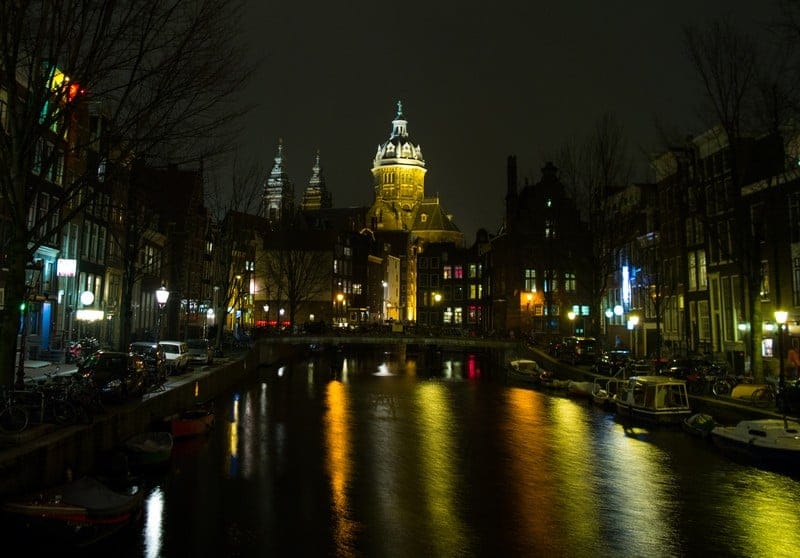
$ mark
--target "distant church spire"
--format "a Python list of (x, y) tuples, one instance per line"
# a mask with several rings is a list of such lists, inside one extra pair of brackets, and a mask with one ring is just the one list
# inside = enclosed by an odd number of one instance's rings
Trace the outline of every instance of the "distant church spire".
[(294, 188), (284, 168), (283, 140), (279, 138), (273, 167), (266, 181), (262, 198), (262, 216), (272, 223), (276, 223), (289, 216), (294, 202)]
[(320, 163), (320, 153), (318, 149), (315, 155), (311, 176), (303, 197), (302, 206), (302, 210), (313, 210), (332, 207), (332, 201), (330, 192), (326, 189), (326, 183)]

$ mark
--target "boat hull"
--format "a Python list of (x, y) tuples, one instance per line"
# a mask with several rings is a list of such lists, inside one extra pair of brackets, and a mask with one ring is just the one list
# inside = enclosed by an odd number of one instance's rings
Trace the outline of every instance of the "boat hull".
[(711, 432), (711, 439), (715, 446), (727, 454), (745, 458), (752, 461), (775, 466), (796, 468), (800, 463), (800, 424), (790, 421), (786, 423), (780, 419), (762, 419), (756, 420), (742, 421), (735, 426), (717, 426)]
[(195, 410), (187, 411), (171, 417), (168, 420), (170, 432), (173, 438), (177, 439), (198, 436), (208, 434), (214, 426), (215, 418), (213, 411), (205, 409), (199, 409)]
[(85, 477), (72, 482), (4, 503), (2, 510), (4, 519), (18, 529), (28, 531), (37, 546), (59, 548), (64, 546), (82, 548), (108, 538), (139, 520), (143, 512), (143, 493), (138, 486), (129, 487), (128, 492), (117, 492), (93, 477)]
[(127, 440), (124, 445), (125, 451), (132, 466), (143, 468), (149, 468), (161, 466), (169, 462), (173, 446), (173, 437), (171, 433), (167, 432), (147, 432), (133, 437)]
[(674, 425), (680, 424), (684, 419), (692, 414), (692, 410), (688, 408), (670, 409), (660, 409), (644, 407), (640, 407), (622, 402), (616, 400), (616, 411), (618, 416), (629, 418), (635, 420), (653, 424)]

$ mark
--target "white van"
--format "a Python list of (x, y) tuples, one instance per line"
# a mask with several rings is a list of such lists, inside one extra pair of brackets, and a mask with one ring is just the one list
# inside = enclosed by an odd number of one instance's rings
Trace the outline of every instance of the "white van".
[(180, 341), (164, 340), (166, 341), (159, 341), (159, 345), (163, 348), (165, 354), (167, 367), (172, 374), (181, 374), (187, 370), (189, 362), (189, 357), (188, 346), (186, 342)]

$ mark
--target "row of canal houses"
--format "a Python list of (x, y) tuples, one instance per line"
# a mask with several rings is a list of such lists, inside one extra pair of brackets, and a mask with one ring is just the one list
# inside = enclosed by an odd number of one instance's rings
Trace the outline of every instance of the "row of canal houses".
[[(794, 343), (800, 312), (800, 199), (796, 157), (782, 139), (772, 136), (744, 138), (733, 149), (719, 129), (710, 130), (652, 158), (655, 181), (607, 189), (585, 217), (560, 181), (558, 168), (547, 162), (536, 181), (518, 179), (515, 156), (508, 159), (506, 187), (502, 222), (493, 234), (481, 229), (469, 247), (454, 234), (438, 238), (404, 230), (381, 230), (369, 208), (333, 208), (320, 182), (318, 153), (303, 204), (288, 203), (277, 213), (269, 205), (266, 177), (262, 204), (255, 214), (232, 210), (216, 216), (206, 207), (205, 176), (202, 162), (189, 169), (142, 159), (115, 164), (104, 147), (102, 107), (89, 103), (77, 113), (73, 133), (52, 141), (85, 143), (88, 149), (55, 148), (55, 161), (30, 173), (40, 189), (29, 210), (31, 234), (49, 235), (31, 260), (27, 276), (27, 306), (24, 320), (29, 358), (60, 350), (71, 340), (92, 334), (109, 346), (123, 347), (133, 338), (211, 336), (222, 327), (235, 333), (304, 326), (357, 328), (391, 323), (466, 335), (591, 334), (609, 343), (630, 345), (636, 355), (708, 353), (743, 368), (753, 350), (770, 359), (777, 351), (776, 309), (788, 312), (786, 347)], [(66, 201), (63, 191), (79, 177), (89, 177), (79, 197)], [(160, 307), (154, 294), (161, 285), (171, 292), (167, 304)], [(400, 107), (394, 129), (406, 130)], [(15, 303), (0, 296), (4, 306)]]

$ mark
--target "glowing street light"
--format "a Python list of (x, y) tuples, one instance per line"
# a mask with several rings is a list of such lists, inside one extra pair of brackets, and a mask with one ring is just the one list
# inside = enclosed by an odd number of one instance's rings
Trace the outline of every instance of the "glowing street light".
[(783, 348), (784, 333), (786, 329), (786, 324), (788, 316), (788, 312), (783, 310), (776, 310), (774, 313), (775, 320), (778, 326), (778, 348), (779, 370), (779, 393), (784, 394), (785, 378), (784, 347)]
[(567, 315), (568, 319), (570, 320), (571, 326), (572, 335), (575, 335), (575, 325), (576, 313), (573, 311), (569, 311)]
[(637, 355), (638, 335), (636, 328), (639, 322), (639, 316), (634, 314), (628, 316), (628, 328), (631, 332), (632, 341), (631, 342), (634, 357), (638, 356)]
[(160, 340), (163, 316), (170, 294), (163, 283), (155, 292), (156, 301), (159, 309), (158, 318), (158, 322), (156, 334), (156, 342)]

